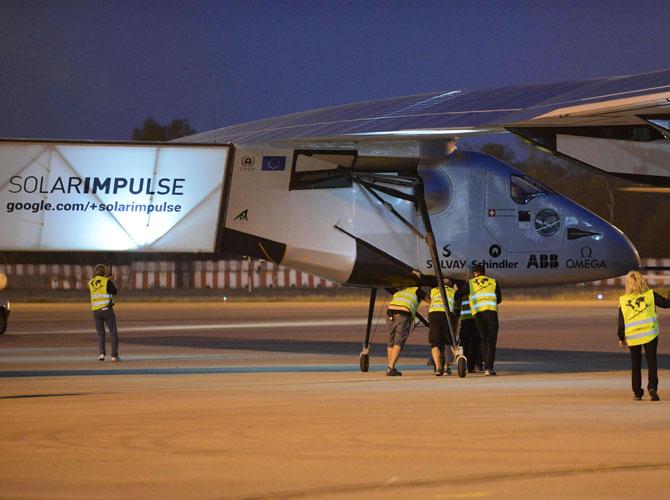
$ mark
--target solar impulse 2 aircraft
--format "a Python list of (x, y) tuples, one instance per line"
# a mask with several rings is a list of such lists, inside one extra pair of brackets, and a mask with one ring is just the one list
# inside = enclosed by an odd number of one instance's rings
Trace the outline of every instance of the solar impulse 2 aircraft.
[[(646, 74), (537, 85), (521, 85), (490, 90), (437, 92), (319, 109), (213, 130), (166, 144), (51, 142), (6, 140), (0, 146), (0, 199), (6, 214), (0, 222), (0, 249), (18, 251), (119, 251), (237, 253), (265, 259), (345, 284), (372, 288), (366, 339), (361, 357), (361, 369), (367, 371), (370, 328), (377, 288), (438, 284), (443, 295), (442, 276), (465, 280), (472, 263), (481, 262), (506, 287), (576, 283), (619, 276), (641, 265), (636, 249), (621, 231), (589, 211), (501, 161), (484, 154), (453, 149), (453, 139), (471, 134), (509, 132), (584, 166), (586, 176), (593, 168), (653, 188), (670, 186), (670, 69)], [(465, 359), (458, 357), (459, 374), (465, 376)]]

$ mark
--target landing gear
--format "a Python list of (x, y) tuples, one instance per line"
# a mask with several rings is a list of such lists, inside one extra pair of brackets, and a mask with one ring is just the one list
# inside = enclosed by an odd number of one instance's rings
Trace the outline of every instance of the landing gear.
[(461, 352), (456, 357), (457, 371), (459, 378), (465, 378), (467, 374), (467, 359), (462, 353), (462, 348), (458, 346), (457, 350)]
[(364, 351), (360, 353), (359, 357), (359, 361), (360, 369), (363, 372), (368, 372), (369, 370), (369, 353), (365, 352), (365, 348), (364, 347)]
[[(407, 178), (399, 177), (391, 179), (390, 177), (371, 174), (352, 174), (351, 179), (363, 187), (387, 209), (416, 235), (426, 243), (433, 263), (440, 262), (433, 233), (422, 180), (420, 176)], [(418, 208), (425, 230), (424, 234), (394, 209), (393, 205), (382, 198), (378, 190), (390, 196), (414, 202)], [(457, 365), (459, 378), (464, 378), (467, 373), (467, 360), (464, 355), (457, 333), (454, 329), (451, 314), (448, 307), (444, 308), (448, 326), (447, 336), (449, 345), (453, 346), (454, 359)], [(362, 351), (359, 356), (360, 368), (362, 372), (367, 372), (369, 368), (369, 358), (370, 336), (377, 289), (371, 288), (370, 300), (366, 335)], [(436, 283), (440, 293), (443, 304), (448, 304), (443, 278), (440, 266), (434, 266)], [(382, 189), (380, 184), (391, 184), (413, 189), (413, 195), (387, 186)], [(417, 318), (425, 324), (429, 324), (417, 313)], [(421, 274), (418, 270), (414, 270), (415, 274), (421, 279)], [(352, 235), (335, 225), (335, 228), (347, 234)], [(391, 289), (386, 289), (392, 294)]]
[(365, 339), (362, 350), (359, 356), (359, 360), (360, 370), (363, 372), (368, 372), (369, 368), (369, 360), (370, 338), (372, 324), (375, 306), (377, 292), (377, 288), (371, 288), (366, 333)]

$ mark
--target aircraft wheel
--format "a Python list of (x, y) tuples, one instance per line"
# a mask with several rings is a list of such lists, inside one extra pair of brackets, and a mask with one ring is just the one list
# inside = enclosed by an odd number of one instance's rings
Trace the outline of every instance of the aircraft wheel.
[(460, 355), (457, 359), (457, 365), (458, 375), (461, 379), (462, 378), (466, 377), (467, 371), (467, 361), (465, 357)]
[(360, 371), (364, 372), (368, 372), (369, 368), (369, 355), (366, 353), (361, 353), (359, 356)]

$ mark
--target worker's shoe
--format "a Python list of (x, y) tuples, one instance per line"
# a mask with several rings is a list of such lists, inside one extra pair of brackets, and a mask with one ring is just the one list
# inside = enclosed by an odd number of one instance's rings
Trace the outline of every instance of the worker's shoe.
[(117, 356), (112, 356), (111, 359), (112, 362), (117, 362), (121, 361), (121, 358)]
[(660, 399), (655, 389), (649, 389), (649, 393), (651, 401), (660, 401)]
[(452, 376), (452, 370), (451, 366), (448, 366), (446, 369), (446, 375), (450, 376), (451, 374)]
[(105, 356), (104, 354), (100, 354), (97, 359), (99, 360), (97, 361), (101, 361), (101, 362), (105, 360)]
[(493, 370), (485, 370), (485, 375), (488, 376), (495, 376), (498, 374)]
[(386, 373), (387, 376), (402, 376), (402, 372), (401, 372), (394, 368), (388, 367)]
[(643, 390), (640, 390), (640, 392), (636, 392), (634, 395), (634, 400), (638, 401), (642, 400), (642, 399), (644, 392)]

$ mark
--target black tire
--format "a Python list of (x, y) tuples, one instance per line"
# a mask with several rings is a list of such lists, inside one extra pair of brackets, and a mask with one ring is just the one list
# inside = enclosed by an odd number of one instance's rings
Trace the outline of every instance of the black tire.
[(4, 309), (0, 309), (0, 335), (4, 334), (6, 330), (7, 326), (7, 313)]
[(459, 356), (457, 359), (457, 364), (458, 376), (461, 378), (465, 378), (467, 374), (467, 359), (463, 356)]
[(359, 357), (360, 370), (363, 372), (368, 372), (369, 368), (369, 355), (365, 353), (361, 353)]

